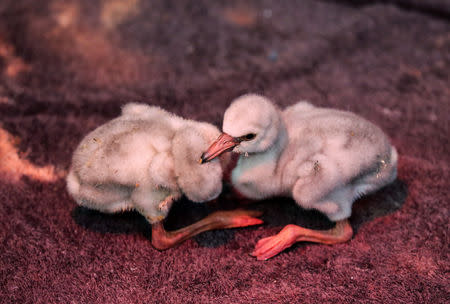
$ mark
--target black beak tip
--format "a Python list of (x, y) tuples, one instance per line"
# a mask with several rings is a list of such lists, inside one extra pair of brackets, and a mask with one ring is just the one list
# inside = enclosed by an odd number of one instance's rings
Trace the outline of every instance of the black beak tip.
[(206, 162), (205, 159), (206, 159), (205, 154), (206, 153), (202, 153), (202, 154), (198, 161), (200, 165), (201, 164), (202, 164)]

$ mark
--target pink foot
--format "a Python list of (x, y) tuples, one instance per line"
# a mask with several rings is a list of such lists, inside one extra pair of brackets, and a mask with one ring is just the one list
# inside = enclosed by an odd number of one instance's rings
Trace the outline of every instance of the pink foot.
[(290, 225), (288, 225), (281, 231), (276, 235), (269, 237), (264, 238), (258, 241), (255, 247), (255, 250), (250, 254), (258, 259), (256, 260), (266, 260), (278, 254), (287, 248), (291, 247), (296, 241), (296, 237)]
[(327, 244), (333, 244), (342, 243), (350, 240), (353, 234), (353, 230), (347, 219), (337, 222), (334, 228), (327, 230), (313, 230), (294, 225), (287, 225), (276, 235), (262, 239), (256, 244), (255, 249), (250, 255), (257, 257), (258, 260), (266, 260), (276, 255), (285, 249), (300, 241), (306, 241)]

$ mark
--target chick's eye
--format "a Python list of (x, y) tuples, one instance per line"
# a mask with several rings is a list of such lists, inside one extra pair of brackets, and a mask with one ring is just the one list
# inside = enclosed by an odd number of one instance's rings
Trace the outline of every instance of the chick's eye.
[(245, 135), (241, 138), (244, 140), (248, 141), (254, 139), (256, 136), (256, 134), (252, 133), (250, 133)]

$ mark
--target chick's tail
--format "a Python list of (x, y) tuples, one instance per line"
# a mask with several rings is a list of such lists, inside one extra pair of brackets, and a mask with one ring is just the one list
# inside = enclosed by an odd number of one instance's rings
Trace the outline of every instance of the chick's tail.
[(69, 193), (70, 194), (74, 197), (76, 197), (78, 195), (80, 188), (80, 181), (72, 169), (71, 168), (66, 178), (67, 185), (67, 189)]

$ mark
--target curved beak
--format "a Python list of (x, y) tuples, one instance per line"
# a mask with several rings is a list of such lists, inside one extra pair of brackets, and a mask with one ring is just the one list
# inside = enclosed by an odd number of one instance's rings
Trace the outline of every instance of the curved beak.
[(206, 152), (204, 152), (199, 160), (200, 164), (208, 162), (212, 160), (220, 155), (225, 152), (231, 151), (234, 147), (238, 145), (240, 142), (239, 140), (225, 133), (222, 133), (217, 139), (217, 140), (213, 142)]

